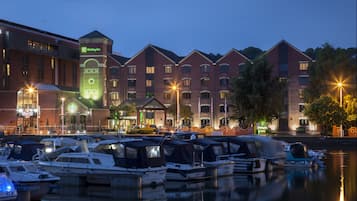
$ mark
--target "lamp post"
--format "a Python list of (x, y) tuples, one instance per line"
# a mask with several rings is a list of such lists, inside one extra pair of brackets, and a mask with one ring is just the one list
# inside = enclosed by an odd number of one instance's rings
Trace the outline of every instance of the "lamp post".
[[(339, 82), (338, 81), (337, 86), (339, 89), (340, 102), (339, 105), (342, 109), (343, 106), (343, 102), (342, 104), (343, 101), (343, 97), (342, 94), (343, 84), (342, 82)], [(340, 130), (340, 137), (343, 137), (343, 132), (342, 123), (341, 121)]]
[(63, 97), (61, 97), (61, 134), (64, 135), (64, 104), (65, 98)]
[(179, 86), (176, 84), (175, 83), (172, 87), (173, 90), (176, 91), (176, 114), (177, 112), (176, 116), (177, 114), (176, 127), (179, 128), (180, 126), (180, 110), (179, 95)]

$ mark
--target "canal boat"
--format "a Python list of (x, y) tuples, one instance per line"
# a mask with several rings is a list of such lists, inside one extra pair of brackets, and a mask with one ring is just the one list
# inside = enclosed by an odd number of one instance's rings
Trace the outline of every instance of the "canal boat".
[(163, 145), (165, 156), (167, 170), (166, 179), (174, 181), (185, 181), (202, 180), (206, 178), (206, 169), (203, 163), (202, 156), (197, 157), (197, 155), (195, 152), (194, 147), (192, 142), (185, 141), (173, 139), (163, 138), (148, 137), (147, 139), (161, 143)]
[(239, 138), (235, 137), (215, 137), (214, 140), (221, 143), (224, 146), (225, 150), (224, 154), (220, 155), (219, 158), (222, 159), (230, 160), (234, 162), (234, 172), (243, 173), (253, 173), (264, 172), (266, 169), (266, 165), (267, 159), (260, 156), (257, 150), (257, 147), (254, 141), (247, 140), (243, 140)]
[(15, 186), (18, 191), (29, 191), (31, 194), (31, 199), (40, 199), (44, 195), (48, 193), (53, 184), (54, 184), (60, 180), (60, 178), (53, 175), (46, 171), (39, 169), (33, 162), (27, 161), (15, 161), (7, 160), (5, 161), (0, 161), (0, 174), (5, 174), (14, 182)]
[(323, 162), (320, 158), (320, 154), (313, 155), (309, 155), (308, 149), (307, 146), (300, 142), (297, 142), (293, 143), (284, 143), (286, 156), (285, 167), (294, 168), (313, 168), (324, 167), (324, 163)]
[(0, 200), (2, 201), (15, 200), (17, 197), (17, 191), (13, 183), (6, 175), (7, 174), (0, 174)]
[(165, 180), (166, 170), (163, 151), (160, 145), (151, 141), (137, 140), (133, 141), (123, 140), (111, 140), (100, 144), (91, 152), (82, 152), (62, 153), (53, 161), (39, 161), (39, 164), (44, 168), (56, 175), (66, 178), (72, 177), (81, 178), (85, 178), (86, 182), (94, 184), (125, 185), (144, 186), (158, 184), (162, 184)]
[(204, 138), (200, 138), (192, 140), (191, 141), (196, 151), (196, 157), (200, 157), (202, 153), (203, 157), (203, 164), (206, 168), (206, 176), (215, 178), (217, 177), (224, 176), (233, 175), (234, 171), (234, 162), (230, 160), (223, 160), (218, 158), (218, 156), (222, 155), (224, 152), (224, 148), (222, 144), (218, 142)]
[(284, 165), (286, 157), (283, 144), (282, 141), (276, 140), (268, 136), (252, 135), (244, 135), (236, 137), (244, 141), (250, 141), (255, 143), (257, 148), (257, 152), (259, 156), (265, 159), (266, 159), (266, 171), (271, 171), (274, 169), (280, 169), (284, 168)]

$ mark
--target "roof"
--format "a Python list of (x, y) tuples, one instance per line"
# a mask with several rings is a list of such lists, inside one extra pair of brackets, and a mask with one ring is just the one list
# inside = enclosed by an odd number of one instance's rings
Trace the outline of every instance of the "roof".
[(117, 61), (118, 63), (122, 65), (126, 63), (130, 58), (125, 57), (115, 54), (113, 54), (111, 55), (113, 59)]
[(27, 26), (12, 22), (6, 20), (0, 19), (0, 23), (3, 23), (8, 25), (13, 26), (20, 28), (26, 29), (28, 30), (37, 32), (48, 35), (60, 38), (67, 40), (69, 40), (73, 42), (77, 42), (78, 44), (78, 40), (76, 39), (75, 39), (61, 35), (49, 32), (35, 28)]
[(233, 53), (235, 53), (239, 55), (245, 59), (247, 61), (251, 62), (251, 60), (246, 56), (242, 53), (236, 49), (234, 48), (232, 48), (232, 49), (223, 56), (222, 56), (218, 59), (217, 59), (216, 63), (217, 63), (219, 62), (230, 54)]
[(152, 97), (150, 98), (145, 98), (141, 99), (129, 100), (124, 101), (121, 105), (129, 104), (131, 103), (135, 104), (136, 108), (141, 109), (146, 108), (144, 109), (159, 110), (163, 110), (167, 109), (165, 105), (164, 105), (159, 101), (156, 98)]
[(177, 63), (184, 57), (181, 57), (177, 55), (173, 52), (169, 50), (167, 50), (157, 46), (151, 45), (151, 46), (159, 51), (166, 56), (169, 57), (169, 58)]
[(222, 56), (221, 54), (216, 54), (210, 53), (208, 54), (204, 52), (200, 51), (197, 52), (199, 52), (203, 55), (209, 59), (214, 63), (216, 63), (216, 61), (220, 59)]
[(93, 31), (81, 37), (80, 38), (80, 39), (85, 38), (91, 39), (94, 38), (105, 38), (112, 41), (110, 38), (100, 32), (96, 30), (94, 31)]
[(307, 59), (312, 60), (313, 60), (313, 59), (294, 46), (285, 40), (282, 40), (279, 42), (274, 46), (264, 53), (263, 52), (262, 56), (269, 54), (272, 50), (276, 48), (280, 45), (285, 43), (287, 45), (292, 48), (299, 53), (307, 58)]
[(194, 54), (196, 53), (203, 57), (204, 59), (212, 63), (216, 63), (214, 62), (217, 61), (221, 56), (222, 55), (218, 56), (213, 54), (212, 53), (208, 54), (198, 50), (193, 50), (190, 54), (184, 57), (180, 62), (181, 63), (185, 61), (185, 60), (189, 58)]

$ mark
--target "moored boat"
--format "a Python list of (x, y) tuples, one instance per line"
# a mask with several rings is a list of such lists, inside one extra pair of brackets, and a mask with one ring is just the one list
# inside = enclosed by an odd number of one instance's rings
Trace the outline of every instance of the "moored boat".
[(15, 187), (14, 186), (13, 182), (4, 174), (0, 174), (0, 200), (2, 201), (15, 200), (17, 197), (17, 191)]

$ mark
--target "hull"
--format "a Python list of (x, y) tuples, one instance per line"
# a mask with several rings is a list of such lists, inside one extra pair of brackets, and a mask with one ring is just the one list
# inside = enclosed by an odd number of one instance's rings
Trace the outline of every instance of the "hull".
[(87, 183), (96, 184), (104, 184), (117, 186), (124, 185), (122, 186), (138, 185), (142, 186), (162, 184), (165, 180), (166, 172), (166, 167), (146, 168), (131, 168), (111, 167), (107, 167), (100, 165), (93, 165), (89, 167), (76, 165), (70, 166), (66, 166), (62, 164), (57, 164), (53, 162), (40, 162), (41, 167), (42, 167), (53, 174), (62, 177), (60, 178), (69, 177), (78, 177), (85, 178)]
[(234, 173), (234, 162), (232, 161), (217, 161), (213, 162), (204, 162), (204, 166), (207, 168), (206, 175), (207, 177), (211, 177), (215, 178), (223, 176), (227, 176), (235, 174)]
[(266, 159), (258, 158), (230, 158), (230, 160), (234, 161), (235, 165), (234, 166), (234, 172), (241, 173), (253, 173), (264, 172), (266, 168)]
[(171, 163), (167, 163), (167, 171), (166, 178), (167, 180), (180, 181), (187, 181), (198, 180), (202, 180), (206, 178), (206, 168), (201, 166), (194, 166), (187, 164), (181, 164)]

